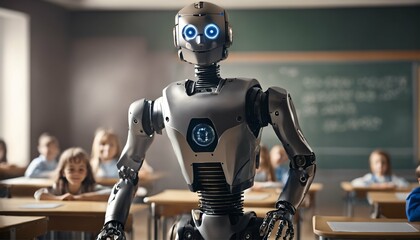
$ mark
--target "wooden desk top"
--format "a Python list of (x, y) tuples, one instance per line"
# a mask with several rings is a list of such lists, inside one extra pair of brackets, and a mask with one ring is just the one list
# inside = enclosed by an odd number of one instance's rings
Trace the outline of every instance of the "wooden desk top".
[(340, 185), (343, 190), (347, 192), (358, 191), (370, 192), (371, 191), (380, 191), (385, 192), (394, 191), (398, 191), (402, 192), (411, 191), (413, 188), (418, 187), (418, 183), (413, 183), (411, 184), (407, 187), (399, 188), (384, 188), (370, 187), (368, 186), (364, 187), (358, 186), (354, 186), (350, 183), (352, 182), (345, 181), (343, 182), (341, 182)]
[(11, 216), (0, 216), (0, 239), (32, 239), (39, 236), (43, 235), (47, 233), (47, 224), (48, 220), (47, 217), (33, 217)]
[[(192, 192), (186, 189), (167, 189), (157, 194), (152, 196), (146, 197), (144, 201), (147, 203), (154, 203), (160, 205), (193, 205), (197, 206), (199, 198), (198, 193)], [(281, 190), (275, 189), (266, 189), (258, 191), (246, 191), (244, 194), (244, 207), (265, 207), (272, 208), (277, 200), (278, 200), (279, 194)], [(309, 193), (314, 193), (321, 190), (323, 187), (323, 185), (319, 183), (313, 183), (309, 189)]]
[[(145, 203), (154, 203), (160, 205), (170, 205), (175, 207), (177, 205), (193, 205), (198, 206), (199, 197), (197, 193), (184, 189), (167, 189), (155, 195), (145, 198)], [(251, 191), (244, 193), (244, 206), (251, 207), (273, 207), (278, 198), (278, 194), (274, 191), (259, 191), (257, 192)]]
[[(30, 178), (22, 176), (22, 177), (11, 178), (2, 180), (0, 180), (0, 187), (8, 187), (12, 186), (27, 187), (34, 187), (39, 188), (52, 186), (54, 184), (54, 180), (49, 178)], [(157, 173), (153, 173), (147, 176), (143, 176), (140, 180), (140, 185), (147, 184), (161, 178), (165, 174), (158, 172)], [(97, 183), (106, 186), (112, 186), (119, 181), (119, 178), (95, 178)]]
[[(199, 200), (198, 193), (192, 192), (186, 189), (167, 189), (155, 195), (144, 198), (145, 202), (155, 206), (156, 207), (152, 207), (154, 213), (158, 216), (172, 216), (190, 211), (195, 208), (199, 208)], [(265, 208), (273, 210), (275, 204), (278, 199), (281, 189), (269, 188), (271, 189), (264, 189), (257, 191), (246, 191), (244, 194), (244, 208)], [(319, 183), (312, 183), (307, 195), (313, 198), (315, 193), (319, 191), (323, 188), (323, 185)], [(307, 207), (310, 203), (308, 204), (304, 201), (300, 207)]]
[(404, 198), (398, 198), (397, 194), (402, 194), (406, 195), (409, 193), (393, 192), (368, 192), (367, 194), (367, 198), (370, 204), (381, 203), (404, 203), (405, 205), (406, 199)]
[(20, 177), (16, 177), (18, 178), (13, 178), (2, 180), (0, 182), (0, 186), (8, 187), (11, 186), (16, 186), (31, 187), (35, 186), (37, 188), (47, 187), (52, 186), (54, 182), (52, 179), (46, 178), (34, 178)]
[(420, 235), (420, 222), (414, 222), (410, 223), (418, 232), (359, 232), (361, 231), (355, 232), (333, 231), (328, 224), (328, 222), (347, 222), (351, 223), (362, 222), (397, 222), (408, 223), (407, 219), (385, 219), (357, 218), (338, 216), (313, 216), (313, 230), (316, 235), (329, 238), (344, 238), (359, 239), (363, 238), (376, 239), (390, 239), (390, 238), (394, 239), (398, 238), (405, 239), (419, 239)]
[(355, 197), (359, 199), (365, 198), (368, 192), (410, 192), (413, 188), (418, 187), (418, 183), (413, 183), (408, 186), (409, 187), (397, 188), (381, 188), (373, 187), (365, 186), (367, 187), (354, 186), (350, 183), (352, 182), (344, 181), (346, 182), (341, 182), (340, 187), (348, 194), (352, 193), (355, 195), (351, 197)]
[(373, 211), (371, 216), (377, 218), (381, 217), (392, 218), (406, 218), (406, 199), (405, 201), (406, 196), (401, 198), (398, 197), (397, 194), (403, 194), (405, 195), (409, 193), (403, 192), (368, 192), (367, 195), (368, 202), (373, 206)]
[(323, 189), (323, 185), (324, 184), (320, 183), (313, 182), (310, 187), (308, 191), (309, 193), (313, 192), (317, 192)]
[[(15, 177), (17, 178), (13, 178), (2, 180), (0, 180), (0, 188), (1, 186), (8, 187), (31, 187), (39, 189), (39, 188), (52, 186), (54, 184), (54, 180), (49, 178), (37, 178), (19, 177)], [(97, 183), (106, 186), (112, 186), (120, 179), (116, 178), (98, 178), (96, 179), (95, 179)]]
[[(29, 216), (46, 216), (50, 218), (49, 229), (67, 231), (99, 231), (104, 223), (104, 219), (107, 206), (107, 202), (85, 201), (38, 201), (32, 198), (0, 198), (0, 211), (2, 215)], [(147, 206), (143, 204), (131, 204), (130, 213), (142, 210), (147, 208)], [(132, 226), (132, 217), (131, 214), (127, 222), (126, 230), (130, 230)]]
[[(51, 215), (61, 215), (65, 216), (78, 215), (87, 215), (91, 216), (94, 215), (101, 216), (105, 214), (107, 206), (107, 202), (91, 201), (38, 201), (32, 198), (0, 198), (0, 211), (2, 215), (28, 215), (27, 213), (29, 212), (34, 215), (42, 215), (46, 216)], [(147, 208), (147, 206), (139, 204), (131, 204), (130, 212), (138, 211)], [(47, 207), (52, 204), (58, 205), (55, 207)]]

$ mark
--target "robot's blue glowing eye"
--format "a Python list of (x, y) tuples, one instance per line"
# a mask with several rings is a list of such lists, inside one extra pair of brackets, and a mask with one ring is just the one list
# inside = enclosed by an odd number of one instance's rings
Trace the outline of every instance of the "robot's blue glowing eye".
[(209, 125), (204, 123), (200, 123), (195, 126), (192, 131), (192, 138), (194, 142), (198, 145), (202, 147), (207, 147), (214, 142), (215, 138), (215, 132), (213, 128)]
[(213, 24), (210, 24), (206, 26), (204, 30), (205, 36), (210, 39), (214, 39), (218, 37), (219, 33), (219, 27), (218, 29), (217, 25)]
[(195, 38), (197, 36), (198, 32), (196, 27), (192, 25), (188, 25), (186, 26), (185, 26), (183, 30), (183, 34), (184, 38), (188, 41)]

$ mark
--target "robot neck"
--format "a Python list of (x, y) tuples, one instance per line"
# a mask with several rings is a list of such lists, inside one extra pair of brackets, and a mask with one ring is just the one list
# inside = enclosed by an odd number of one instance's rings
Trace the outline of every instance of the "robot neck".
[(195, 75), (198, 79), (195, 84), (195, 90), (202, 90), (206, 89), (217, 88), (219, 83), (221, 79), (219, 72), (219, 65), (215, 64), (214, 64), (207, 66), (203, 66), (195, 65)]

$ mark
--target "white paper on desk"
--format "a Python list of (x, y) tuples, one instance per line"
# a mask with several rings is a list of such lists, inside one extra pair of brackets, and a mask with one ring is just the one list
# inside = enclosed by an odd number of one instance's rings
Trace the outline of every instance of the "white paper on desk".
[(399, 200), (406, 200), (406, 199), (409, 194), (407, 191), (407, 193), (405, 192), (399, 192), (395, 193), (396, 198)]
[(418, 232), (418, 230), (408, 223), (402, 222), (327, 222), (331, 229), (336, 232)]
[(29, 209), (51, 209), (56, 208), (63, 205), (64, 204), (56, 203), (38, 203), (40, 204), (32, 203), (34, 204), (29, 204), (21, 205), (20, 208)]
[(244, 197), (245, 200), (262, 200), (267, 198), (271, 195), (268, 193), (254, 193), (256, 194), (252, 193), (254, 194), (245, 194)]

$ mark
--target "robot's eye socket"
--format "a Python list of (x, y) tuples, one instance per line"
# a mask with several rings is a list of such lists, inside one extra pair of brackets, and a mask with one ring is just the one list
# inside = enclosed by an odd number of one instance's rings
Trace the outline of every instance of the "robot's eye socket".
[(192, 131), (192, 138), (194, 142), (198, 145), (202, 147), (207, 147), (212, 144), (215, 139), (215, 132), (213, 128), (209, 125), (204, 123), (200, 123), (195, 126)]
[(219, 33), (219, 27), (218, 29), (217, 25), (213, 24), (210, 24), (206, 26), (204, 30), (205, 36), (210, 39), (214, 39), (218, 37)]
[(192, 25), (188, 25), (186, 26), (185, 26), (183, 30), (183, 34), (184, 38), (188, 41), (195, 38), (197, 36), (198, 32), (196, 27)]

